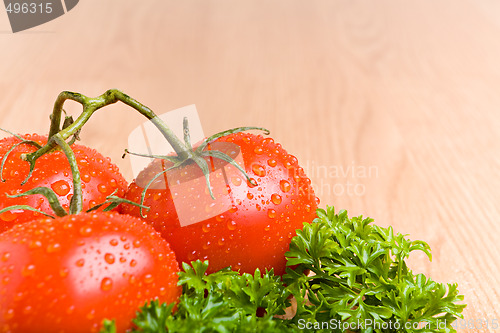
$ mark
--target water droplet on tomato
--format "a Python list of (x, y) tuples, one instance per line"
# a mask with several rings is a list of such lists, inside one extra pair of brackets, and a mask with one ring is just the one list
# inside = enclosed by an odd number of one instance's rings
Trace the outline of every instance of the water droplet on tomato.
[(273, 159), (269, 159), (267, 162), (268, 165), (272, 167), (275, 167), (277, 165), (277, 161)]
[(90, 182), (91, 178), (92, 177), (88, 174), (86, 173), (82, 173), (84, 174), (81, 174), (81, 177), (82, 181), (86, 182), (86, 183)]
[(113, 264), (115, 262), (115, 258), (113, 254), (109, 253), (106, 253), (104, 257), (105, 261), (109, 264)]
[(108, 190), (108, 188), (106, 184), (99, 184), (98, 186), (98, 190), (100, 193), (107, 194)]
[(79, 230), (80, 235), (83, 236), (89, 236), (91, 233), (92, 232), (92, 228), (89, 226), (82, 226)]
[(236, 186), (240, 186), (242, 182), (242, 179), (239, 177), (234, 176), (236, 177), (231, 177), (231, 182)]
[(70, 187), (67, 181), (63, 180), (59, 180), (51, 184), (51, 187), (53, 191), (57, 194), (61, 196), (63, 196), (69, 193), (70, 189)]
[(10, 211), (7, 211), (0, 215), (0, 219), (6, 222), (8, 222), (12, 221), (16, 218), (16, 214), (15, 214)]
[(276, 211), (273, 209), (269, 209), (268, 212), (268, 217), (271, 218), (275, 218), (276, 216)]
[(32, 306), (29, 305), (27, 306), (23, 309), (23, 314), (28, 315), (32, 310)]
[(262, 155), (264, 151), (262, 147), (257, 147), (254, 149), (254, 153), (260, 155), (261, 153)]
[(52, 243), (47, 246), (46, 251), (48, 253), (52, 253), (56, 252), (60, 250), (61, 246), (59, 243)]
[(228, 221), (227, 224), (227, 228), (230, 230), (235, 230), (236, 228), (236, 222), (231, 220), (232, 221)]
[(72, 305), (68, 307), (66, 311), (66, 312), (68, 315), (73, 313), (75, 309), (75, 307), (76, 306)]
[(153, 282), (154, 280), (154, 276), (151, 274), (146, 274), (144, 277), (144, 282), (147, 284), (149, 284)]
[(271, 227), (271, 225), (269, 224), (267, 225), (266, 225), (264, 229), (265, 231), (269, 231)]
[(306, 203), (305, 208), (306, 212), (310, 212), (311, 210), (311, 206), (307, 204)]
[(290, 183), (286, 180), (281, 180), (280, 183), (280, 187), (283, 192), (285, 192), (285, 193), (290, 191), (291, 187)]
[(85, 261), (84, 259), (80, 259), (75, 262), (76, 266), (81, 267), (83, 267), (85, 262)]
[(65, 277), (69, 274), (69, 270), (66, 268), (62, 268), (59, 273), (60, 276), (64, 278)]
[(4, 318), (7, 320), (9, 320), (13, 318), (14, 316), (14, 309), (8, 309), (8, 310), (4, 312)]
[(208, 232), (210, 231), (210, 224), (206, 223), (208, 224), (204, 224), (202, 227), (203, 232), (207, 233)]
[(252, 167), (252, 170), (254, 174), (260, 177), (262, 177), (266, 175), (266, 171), (265, 171), (264, 167), (258, 164), (254, 164)]
[(26, 266), (22, 269), (22, 275), (25, 277), (33, 276), (35, 272), (35, 265), (31, 264)]
[(271, 200), (274, 204), (279, 205), (282, 201), (282, 200), (281, 196), (275, 193), (271, 195)]
[(4, 252), (2, 255), (1, 259), (3, 262), (7, 262), (11, 255), (9, 252)]
[(225, 239), (224, 238), (220, 238), (217, 243), (218, 243), (219, 246), (223, 246), (224, 244)]
[(138, 248), (142, 245), (141, 244), (140, 240), (134, 240), (133, 242), (133, 246), (134, 248)]
[(133, 259), (133, 260), (130, 261), (130, 265), (131, 267), (135, 267), (137, 265), (137, 261)]
[(105, 277), (101, 282), (101, 290), (106, 291), (110, 290), (112, 288), (113, 282), (111, 278)]
[(256, 208), (259, 212), (261, 210), (261, 206), (258, 204), (256, 204)]
[(109, 245), (116, 246), (118, 245), (118, 241), (115, 239), (111, 239), (109, 243), (111, 244)]
[[(88, 313), (86, 317), (87, 317), (88, 320), (92, 320), (95, 316), (95, 310), (92, 310), (92, 311)], [(101, 287), (102, 289), (102, 286)]]
[(251, 193), (247, 193), (247, 198), (249, 199), (253, 199), (254, 195)]

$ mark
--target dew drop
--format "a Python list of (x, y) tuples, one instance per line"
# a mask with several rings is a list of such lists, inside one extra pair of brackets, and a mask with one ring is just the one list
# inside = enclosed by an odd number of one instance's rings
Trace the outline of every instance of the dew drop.
[(11, 255), (9, 252), (4, 252), (2, 255), (1, 260), (4, 262), (8, 261), (8, 260)]
[(266, 175), (266, 171), (265, 171), (264, 167), (258, 164), (254, 164), (252, 167), (252, 170), (254, 174), (260, 177), (262, 177)]
[(276, 211), (273, 209), (269, 209), (268, 212), (268, 217), (271, 218), (275, 218), (276, 216)]
[(6, 222), (9, 222), (15, 219), (16, 218), (16, 214), (12, 213), (11, 211), (7, 211), (0, 215), (0, 219)]
[(210, 224), (206, 223), (208, 224), (204, 224), (202, 227), (203, 232), (207, 233), (208, 232), (210, 231)]
[(75, 262), (76, 266), (81, 267), (83, 267), (85, 262), (85, 261), (84, 259), (80, 259)]
[(285, 193), (290, 191), (291, 187), (290, 183), (286, 180), (281, 180), (280, 183), (280, 187), (283, 192), (285, 192)]
[(46, 251), (48, 253), (53, 253), (59, 251), (61, 247), (61, 245), (57, 243), (52, 243), (47, 246)]
[(305, 204), (305, 208), (306, 212), (310, 212), (311, 210), (311, 206), (307, 204), (306, 206)]
[(106, 253), (104, 257), (105, 261), (109, 264), (113, 264), (115, 262), (115, 258), (113, 254), (109, 253)]
[(231, 177), (231, 182), (236, 186), (240, 186), (242, 182), (242, 179), (239, 177), (234, 176), (236, 177)]
[(92, 232), (92, 228), (89, 226), (82, 226), (79, 230), (80, 235), (83, 236), (89, 236), (91, 233)]
[(261, 153), (262, 155), (264, 151), (262, 147), (257, 147), (254, 149), (254, 153), (260, 155)]
[(154, 280), (154, 276), (151, 274), (146, 274), (144, 277), (144, 282), (147, 284), (149, 284), (153, 282)]
[(115, 239), (111, 239), (109, 243), (111, 244), (109, 245), (116, 246), (118, 245), (118, 241)]
[(227, 228), (230, 230), (235, 230), (236, 228), (236, 222), (231, 220), (232, 221), (228, 221), (227, 224)]
[(253, 194), (249, 192), (248, 194), (247, 192), (247, 198), (251, 200), (252, 198), (253, 200), (254, 195)]
[(86, 182), (86, 183), (90, 182), (91, 178), (91, 176), (89, 174), (85, 173), (84, 172), (81, 176), (82, 181)]
[(273, 159), (269, 159), (267, 162), (268, 165), (272, 167), (275, 167), (277, 165), (277, 161)]
[(13, 318), (14, 316), (14, 309), (8, 309), (8, 310), (4, 312), (4, 318), (7, 320), (9, 320)]
[(65, 268), (63, 268), (59, 271), (59, 275), (64, 278), (65, 277), (69, 274), (69, 269)]
[(131, 267), (135, 267), (137, 265), (137, 261), (133, 259), (133, 260), (130, 261), (130, 265)]
[(133, 243), (133, 247), (135, 248), (139, 248), (141, 246), (141, 242), (138, 240), (134, 240)]
[(35, 272), (35, 265), (31, 264), (26, 266), (22, 269), (22, 275), (25, 277), (33, 276)]
[(67, 181), (63, 180), (59, 180), (50, 185), (52, 189), (57, 195), (63, 196), (69, 193), (70, 189), (70, 187)]
[(108, 188), (106, 184), (99, 184), (98, 187), (98, 191), (104, 194), (106, 194), (108, 192)]
[(281, 196), (275, 193), (276, 194), (272, 194), (271, 199), (271, 200), (274, 204), (279, 205), (282, 201), (282, 200)]
[(113, 282), (111, 278), (105, 277), (101, 282), (101, 290), (106, 291), (110, 290), (112, 288)]

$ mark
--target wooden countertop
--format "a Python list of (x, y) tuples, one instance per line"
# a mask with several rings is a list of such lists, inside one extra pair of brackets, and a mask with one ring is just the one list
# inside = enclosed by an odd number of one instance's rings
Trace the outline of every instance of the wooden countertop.
[[(315, 184), (323, 206), (327, 204), (348, 210), (349, 214), (370, 216), (383, 226), (393, 225), (396, 230), (429, 242), (435, 259), (430, 263), (418, 254), (411, 259), (412, 268), (442, 282), (457, 282), (468, 306), (465, 311), (466, 320), (489, 320), (491, 333), (491, 322), (500, 318), (500, 5), (494, 0), (322, 1), (166, 1), (84, 0), (63, 17), (27, 31), (12, 35), (5, 10), (0, 13), (0, 126), (18, 132), (47, 132), (49, 114), (57, 94), (63, 90), (77, 91), (88, 95), (98, 95), (110, 88), (119, 88), (161, 113), (189, 104), (196, 104), (206, 134), (241, 125), (260, 125), (270, 129), (273, 137), (298, 158)], [(82, 133), (83, 142), (112, 157), (128, 178), (132, 178), (129, 162), (120, 158), (130, 132), (143, 120), (123, 105), (114, 105), (97, 113)], [(67, 110), (77, 113), (77, 105), (68, 105)], [(479, 329), (464, 329), (460, 332), (475, 332)]]

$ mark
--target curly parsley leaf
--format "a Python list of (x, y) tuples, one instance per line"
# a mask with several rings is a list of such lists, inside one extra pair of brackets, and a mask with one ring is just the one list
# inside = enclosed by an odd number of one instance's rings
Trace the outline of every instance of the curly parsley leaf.
[[(431, 259), (430, 249), (427, 243), (420, 241), (412, 241), (401, 234), (394, 234), (392, 227), (385, 228), (371, 224), (373, 220), (362, 216), (349, 218), (344, 210), (336, 213), (332, 206), (326, 210), (317, 210), (317, 218), (311, 223), (306, 223), (293, 239), (286, 254), (288, 267), (283, 279), (271, 271), (240, 274), (228, 268), (212, 274), (207, 275), (208, 262), (194, 261), (189, 265), (184, 263), (178, 280), (184, 290), (177, 304), (163, 304), (153, 301), (141, 308), (133, 322), (135, 326), (133, 332), (223, 332), (298, 332), (304, 330), (322, 332), (397, 333), (402, 332), (450, 333), (456, 332), (451, 323), (461, 317), (465, 305), (456, 284), (440, 284), (420, 274), (414, 275), (404, 262), (413, 251), (422, 251)], [(102, 333), (114, 333), (114, 322), (105, 321)], [(291, 306), (290, 297), (295, 299), (295, 313), (284, 317), (285, 310)], [(404, 325), (408, 323), (420, 323), (419, 328)]]
[[(325, 210), (317, 210), (318, 217), (311, 224), (305, 223), (303, 228), (291, 242), (290, 251), (286, 253), (289, 265), (295, 269), (287, 268), (287, 273), (283, 278), (289, 289), (297, 300), (297, 312), (291, 320), (298, 324), (300, 319), (312, 323), (321, 323), (333, 319), (339, 322), (352, 324), (360, 332), (456, 332), (450, 324), (460, 316), (465, 305), (456, 303), (463, 300), (463, 296), (458, 294), (457, 286), (450, 284), (446, 285), (435, 282), (421, 274), (414, 275), (405, 263), (411, 252), (418, 250), (423, 251), (431, 259), (430, 249), (427, 243), (420, 241), (412, 241), (400, 234), (394, 235), (392, 227), (384, 228), (370, 224), (374, 221), (369, 218), (358, 217), (348, 218), (346, 210), (335, 213), (334, 207), (329, 207)], [(421, 323), (422, 329), (404, 329), (406, 322)], [(396, 327), (398, 322), (402, 329), (387, 330), (379, 327)], [(368, 328), (357, 323), (379, 323)], [(381, 325), (388, 322), (395, 325)], [(304, 272), (312, 272), (306, 276)]]

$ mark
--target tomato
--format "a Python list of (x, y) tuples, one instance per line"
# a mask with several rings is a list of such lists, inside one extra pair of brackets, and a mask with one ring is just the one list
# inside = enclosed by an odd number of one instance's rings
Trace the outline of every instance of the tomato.
[(153, 299), (169, 303), (176, 302), (181, 291), (177, 285), (179, 268), (174, 254), (165, 240), (148, 224), (137, 218), (116, 213), (97, 212), (72, 215), (54, 219), (44, 218), (17, 225), (0, 235), (0, 327), (5, 332), (98, 332), (103, 318), (115, 319), (118, 332), (123, 332), (129, 327), (138, 307)]
[[(21, 159), (21, 155), (33, 152), (37, 149), (30, 144), (21, 144), (12, 151), (5, 162), (2, 175), (5, 181), (0, 183), (0, 209), (14, 205), (27, 205), (53, 215), (47, 199), (40, 195), (33, 195), (17, 198), (10, 198), (6, 196), (22, 193), (39, 186), (52, 188), (57, 195), (62, 206), (67, 210), (73, 193), (72, 174), (66, 157), (62, 151), (58, 150), (44, 155), (37, 160), (33, 174), (25, 185), (20, 185), (29, 173), (29, 163)], [(107, 197), (115, 191), (117, 196), (123, 196), (127, 187), (127, 183), (119, 171), (117, 166), (111, 163), (109, 159), (103, 156), (95, 150), (81, 145), (73, 144), (72, 146), (81, 175), (83, 196), (83, 211), (105, 201)], [(41, 216), (39, 213), (26, 210), (7, 211), (0, 215), (0, 232), (7, 230), (17, 223), (25, 222)], [(12, 146), (22, 141), (15, 137), (8, 137), (0, 141), (0, 161)], [(42, 145), (47, 142), (47, 136), (33, 135), (23, 135), (24, 139), (34, 141)]]
[[(229, 177), (211, 174), (211, 183), (216, 199), (221, 200), (225, 198), (231, 203), (227, 210), (214, 214), (209, 214), (214, 204), (202, 198), (208, 192), (201, 169), (193, 163), (171, 171), (168, 177), (160, 177), (152, 183), (146, 192), (144, 203), (150, 210), (143, 210), (145, 220), (152, 224), (170, 244), (180, 262), (187, 262), (198, 259), (209, 261), (209, 272), (213, 272), (228, 266), (243, 272), (253, 273), (257, 267), (262, 271), (273, 268), (276, 274), (282, 275), (285, 271), (286, 261), (284, 255), (296, 230), (302, 228), (303, 222), (311, 222), (315, 216), (318, 201), (307, 177), (294, 156), (289, 154), (272, 139), (247, 133), (237, 133), (219, 138), (213, 143), (223, 144), (232, 143), (240, 149), (246, 172), (257, 183), (254, 187), (241, 173), (231, 166), (234, 170)], [(130, 185), (124, 198), (137, 202), (141, 202), (141, 194), (146, 185), (155, 175), (171, 166), (170, 162), (157, 159), (152, 162)], [(140, 208), (124, 203), (121, 207), (121, 212), (140, 217)], [(179, 214), (181, 208), (183, 215), (190, 214), (198, 219), (198, 223), (182, 223)], [(208, 164), (213, 166), (219, 159), (206, 158)], [(229, 178), (224, 182), (219, 181), (224, 177)]]

